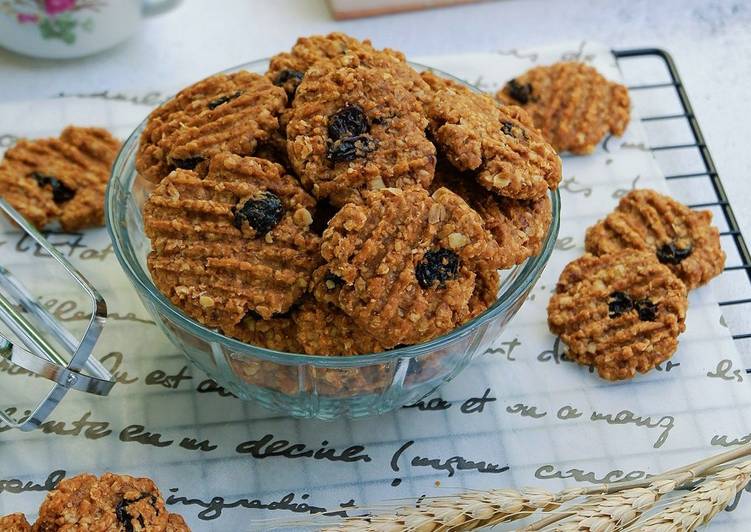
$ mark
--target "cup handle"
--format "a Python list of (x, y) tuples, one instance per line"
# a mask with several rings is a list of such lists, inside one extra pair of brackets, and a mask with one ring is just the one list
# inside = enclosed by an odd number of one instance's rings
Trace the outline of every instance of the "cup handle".
[(142, 14), (147, 17), (158, 15), (166, 12), (177, 6), (181, 0), (142, 0)]

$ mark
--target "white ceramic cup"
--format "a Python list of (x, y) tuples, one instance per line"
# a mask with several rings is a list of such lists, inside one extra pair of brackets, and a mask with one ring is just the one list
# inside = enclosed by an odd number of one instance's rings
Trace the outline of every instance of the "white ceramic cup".
[(164, 3), (173, 4), (174, 0), (157, 1), (129, 0), (14, 0), (6, 1), (0, 0), (0, 46), (24, 55), (45, 58), (71, 58), (84, 56), (104, 50), (124, 41), (137, 30), (145, 10), (149, 11)]

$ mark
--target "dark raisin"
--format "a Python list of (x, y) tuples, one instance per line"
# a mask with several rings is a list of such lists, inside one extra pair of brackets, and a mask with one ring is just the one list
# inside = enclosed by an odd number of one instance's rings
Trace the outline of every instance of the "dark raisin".
[[(155, 509), (158, 515), (158, 510), (156, 507), (156, 497), (148, 493), (144, 493), (139, 497), (132, 500), (127, 500), (123, 499), (119, 501), (115, 508), (115, 514), (117, 519), (123, 526), (125, 532), (134, 532), (132, 521), (132, 517), (129, 513), (127, 509), (129, 505), (137, 502), (149, 497), (149, 502)], [(142, 530), (145, 526), (143, 518), (140, 514), (137, 518)]]
[(659, 247), (656, 252), (658, 259), (661, 263), (675, 265), (680, 263), (692, 253), (693, 249), (692, 245), (689, 243), (687, 247), (683, 248), (678, 247), (675, 242), (669, 242)]
[(616, 318), (620, 316), (624, 313), (632, 310), (634, 304), (631, 298), (626, 293), (619, 291), (614, 291), (609, 296), (610, 299), (608, 303), (609, 315), (610, 318)]
[(251, 319), (255, 321), (259, 321), (263, 319), (261, 315), (257, 312), (255, 310), (249, 309), (251, 310), (248, 310), (244, 318), (245, 319)]
[(368, 121), (362, 108), (357, 105), (346, 104), (344, 107), (329, 117), (328, 122), (328, 135), (332, 142), (349, 137), (355, 137), (367, 133), (369, 129)]
[(318, 200), (313, 217), (313, 222), (310, 226), (310, 230), (321, 236), (327, 227), (329, 222), (338, 211), (338, 209), (325, 199)]
[(282, 87), (287, 92), (288, 96), (293, 97), (304, 76), (304, 73), (299, 71), (286, 69), (279, 72), (274, 80), (274, 85)]
[(343, 279), (337, 275), (328, 271), (324, 277), (324, 281), (325, 285), (328, 290), (332, 290), (339, 286), (343, 285)]
[(439, 249), (428, 251), (423, 258), (415, 267), (415, 275), (421, 287), (426, 288), (430, 288), (437, 280), (439, 287), (443, 287), (446, 281), (452, 280), (456, 278), (458, 274), (460, 259), (456, 253), (447, 249)]
[(513, 133), (514, 124), (512, 122), (504, 121), (502, 125), (501, 129), (503, 133), (510, 136), (514, 136)]
[(231, 94), (221, 96), (213, 100), (208, 103), (208, 109), (212, 110), (238, 97), (242, 94), (242, 91), (237, 91)]
[(181, 159), (172, 159), (172, 166), (176, 168), (188, 170), (194, 170), (199, 164), (205, 160), (205, 158), (201, 156), (194, 156)]
[(641, 321), (655, 321), (657, 316), (657, 304), (653, 303), (648, 299), (642, 299), (634, 302), (634, 307), (636, 310)]
[(135, 532), (132, 524), (132, 519), (127, 510), (127, 506), (134, 501), (127, 501), (123, 499), (116, 505), (115, 512), (118, 522), (122, 524), (125, 532)]
[(255, 230), (257, 236), (262, 236), (266, 234), (280, 222), (284, 213), (284, 207), (279, 197), (269, 191), (265, 191), (257, 199), (249, 199), (235, 210), (234, 225), (240, 230), (243, 224), (246, 220), (250, 227)]
[(327, 153), (327, 158), (333, 162), (353, 161), (357, 158), (361, 158), (377, 149), (377, 142), (368, 135), (359, 135), (354, 137), (349, 137), (338, 140), (329, 145)]
[(515, 79), (511, 79), (506, 86), (509, 96), (522, 104), (527, 104), (532, 93), (532, 87), (530, 83), (520, 83)]
[(31, 177), (36, 180), (38, 185), (43, 188), (49, 186), (52, 192), (53, 200), (56, 204), (61, 204), (71, 200), (75, 196), (76, 192), (54, 177), (35, 171), (30, 174)]
[(501, 131), (505, 134), (518, 139), (524, 140), (528, 140), (526, 132), (522, 127), (508, 121), (502, 122)]

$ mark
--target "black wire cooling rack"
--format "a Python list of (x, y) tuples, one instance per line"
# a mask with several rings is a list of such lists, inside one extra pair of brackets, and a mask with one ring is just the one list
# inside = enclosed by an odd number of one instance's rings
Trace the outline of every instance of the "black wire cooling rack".
[(723, 247), (729, 257), (725, 270), (713, 285), (723, 312), (723, 316), (746, 366), (746, 374), (751, 372), (751, 256), (734, 214), (675, 64), (669, 53), (660, 49), (645, 48), (613, 51), (627, 84), (636, 108), (642, 115), (641, 120), (647, 132), (651, 150), (664, 173), (671, 189), (680, 199), (689, 198), (687, 202), (692, 208), (713, 210), (714, 222), (720, 227)]

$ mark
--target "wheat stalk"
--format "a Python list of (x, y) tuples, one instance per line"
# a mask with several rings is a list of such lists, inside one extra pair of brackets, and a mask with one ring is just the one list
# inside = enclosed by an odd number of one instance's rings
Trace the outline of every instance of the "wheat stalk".
[[(566, 532), (570, 530), (596, 532), (631, 530), (669, 532), (687, 531), (707, 522), (731, 501), (738, 490), (751, 480), (751, 460), (740, 464), (718, 469), (723, 464), (751, 455), (751, 443), (712, 457), (657, 475), (646, 480), (614, 483), (582, 488), (571, 488), (555, 493), (542, 489), (526, 488), (521, 490), (501, 489), (468, 492), (450, 496), (424, 498), (418, 505), (401, 507), (382, 515), (348, 517), (339, 524), (323, 528), (322, 532), (453, 532), (471, 530), (526, 518), (539, 511), (549, 514), (545, 518), (522, 529), (526, 531), (549, 531)], [(661, 498), (692, 481), (708, 474), (715, 475), (690, 493), (641, 524), (636, 524), (645, 513), (654, 507)], [(584, 501), (562, 509), (563, 505), (577, 499)], [(692, 528), (685, 523), (695, 523)]]
[(655, 515), (638, 524), (634, 525), (626, 530), (637, 530), (641, 532), (690, 532), (702, 525), (707, 523), (732, 502), (738, 491), (744, 488), (751, 479), (751, 460), (724, 469), (698, 486), (690, 492), (677, 500)]
[(417, 507), (401, 507), (392, 514), (367, 517), (350, 517), (338, 525), (323, 529), (324, 532), (340, 532), (344, 531), (361, 532), (411, 532), (469, 530), (524, 518), (539, 510), (548, 511), (558, 507), (565, 501), (578, 496), (578, 490), (566, 490), (557, 494), (541, 489), (529, 489), (517, 490), (499, 489), (482, 492), (467, 492), (455, 496), (426, 498)]
[(606, 495), (592, 496), (584, 503), (575, 508), (576, 513), (567, 518), (544, 529), (553, 532), (610, 532), (621, 530), (635, 522), (645, 512), (653, 508), (656, 503), (665, 495), (674, 491), (685, 479), (672, 480), (658, 480), (646, 487), (640, 488), (633, 488)]

